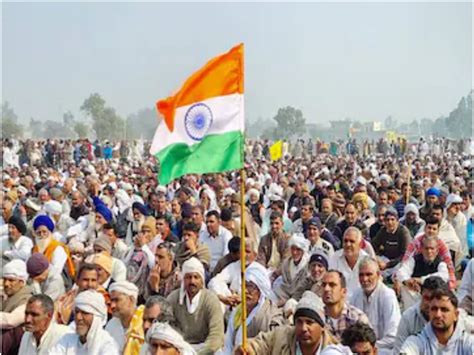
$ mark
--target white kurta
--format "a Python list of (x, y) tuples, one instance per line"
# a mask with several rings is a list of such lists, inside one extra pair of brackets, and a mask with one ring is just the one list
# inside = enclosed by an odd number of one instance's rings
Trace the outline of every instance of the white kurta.
[(67, 334), (60, 338), (56, 345), (52, 348), (48, 355), (119, 355), (120, 353), (116, 343), (113, 339), (107, 332), (103, 331), (103, 333), (100, 338), (100, 343), (96, 345), (97, 351), (93, 354), (90, 353), (89, 348), (86, 344), (81, 343), (77, 334)]
[(211, 258), (210, 265), (212, 271), (220, 258), (229, 253), (228, 248), (228, 243), (232, 237), (232, 233), (224, 227), (219, 226), (218, 234), (214, 237), (211, 236), (207, 230), (200, 235), (200, 241), (204, 244), (208, 246), (210, 253)]
[(67, 326), (58, 324), (51, 322), (48, 328), (41, 338), (40, 342), (38, 345), (35, 338), (31, 332), (25, 332), (22, 337), (20, 346), (19, 351), (19, 355), (30, 355), (32, 354), (45, 355), (49, 354), (50, 349), (55, 345), (62, 336), (68, 333), (70, 333), (73, 331)]
[(333, 256), (329, 260), (329, 269), (333, 269), (342, 272), (346, 280), (347, 292), (347, 297), (350, 298), (355, 291), (360, 288), (359, 279), (359, 266), (360, 262), (364, 257), (368, 255), (365, 251), (360, 250), (358, 259), (353, 269), (350, 268), (343, 253), (343, 249), (339, 249), (341, 250), (336, 251)]
[(15, 243), (11, 243), (8, 238), (8, 236), (3, 236), (1, 239), (1, 246), (3, 254), (11, 260), (18, 259), (22, 260), (26, 262), (31, 255), (31, 251), (33, 247), (33, 241), (29, 238), (25, 236), (21, 236)]
[(122, 352), (125, 345), (125, 340), (126, 330), (119, 319), (115, 317), (113, 317), (107, 324), (105, 328), (105, 329), (117, 343), (119, 350), (119, 352)]

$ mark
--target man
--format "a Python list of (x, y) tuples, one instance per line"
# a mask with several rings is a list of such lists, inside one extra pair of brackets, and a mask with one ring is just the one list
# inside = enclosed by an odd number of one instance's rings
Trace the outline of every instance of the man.
[(193, 257), (195, 257), (202, 262), (206, 269), (208, 269), (211, 260), (209, 248), (204, 244), (200, 243), (199, 236), (201, 228), (200, 226), (194, 223), (186, 223), (183, 227), (183, 236), (182, 240), (178, 245), (176, 251), (175, 259), (180, 267), (188, 260)]
[(54, 305), (53, 301), (49, 296), (42, 294), (31, 296), (26, 305), (24, 325), (25, 329), (21, 342), (18, 355), (30, 355), (34, 354), (41, 355), (45, 355), (49, 354), (49, 350), (54, 346), (63, 335), (72, 332), (71, 328), (66, 326), (57, 324), (53, 319), (54, 313)]
[(124, 353), (132, 355), (138, 355), (144, 340), (143, 326), (142, 328), (144, 305), (137, 307), (137, 303), (139, 290), (135, 285), (127, 281), (120, 281), (112, 284), (109, 288), (111, 307), (113, 317), (106, 325), (105, 330), (110, 334), (117, 344), (120, 353)]
[(279, 355), (302, 354), (319, 354), (328, 346), (338, 341), (325, 329), (324, 312), (323, 305), (316, 295), (309, 293), (302, 298), (297, 305), (294, 317), (295, 326), (280, 326), (269, 332), (261, 333), (256, 337), (249, 340), (245, 351), (240, 347), (236, 350), (235, 354), (244, 354), (251, 355), (264, 354)]
[(69, 253), (69, 249), (63, 244), (53, 238), (54, 223), (49, 216), (41, 215), (36, 217), (33, 224), (33, 228), (35, 232), (35, 245), (31, 252), (36, 253), (40, 253), (44, 254), (55, 273), (62, 274), (64, 269), (69, 276), (69, 277), (74, 278), (75, 274), (74, 265)]
[(285, 258), (280, 269), (274, 272), (274, 275), (281, 276), (281, 282), (276, 281), (273, 286), (275, 293), (279, 300), (279, 305), (283, 305), (286, 301), (292, 297), (297, 286), (299, 284), (305, 279), (307, 272), (307, 266), (309, 259), (309, 241), (301, 234), (294, 234), (290, 239), (288, 243), (290, 250), (290, 256)]
[(25, 262), (19, 259), (16, 259), (6, 264), (3, 268), (3, 290), (7, 297), (6, 300), (2, 300), (0, 316), (1, 341), (2, 354), (15, 354), (18, 350), (23, 332), (21, 326), (24, 321), (24, 314), (26, 307), (27, 300), (31, 297), (32, 293), (30, 287), (25, 284), (28, 277)]
[(179, 241), (178, 237), (172, 232), (171, 228), (172, 224), (172, 220), (168, 217), (162, 216), (156, 218), (156, 227), (162, 241), (165, 241), (170, 243), (177, 244)]
[(330, 258), (334, 253), (334, 248), (332, 244), (328, 241), (322, 238), (321, 234), (324, 230), (322, 227), (321, 221), (316, 217), (312, 217), (308, 223), (306, 236), (310, 243), (310, 254), (314, 253), (315, 251), (319, 250), (325, 253)]
[(257, 261), (267, 268), (274, 271), (278, 269), (283, 259), (288, 256), (289, 252), (288, 243), (288, 237), (283, 230), (283, 221), (281, 213), (277, 212), (273, 212), (270, 216), (270, 232), (261, 238), (258, 250)]
[(362, 235), (359, 229), (355, 227), (350, 227), (346, 229), (343, 238), (343, 249), (336, 251), (333, 256), (329, 260), (329, 268), (332, 269), (341, 271), (346, 280), (347, 290), (347, 297), (350, 298), (355, 290), (359, 287), (359, 263), (367, 255), (360, 247)]
[(324, 227), (325, 228), (332, 233), (334, 230), (336, 226), (338, 219), (337, 214), (333, 212), (333, 204), (331, 198), (323, 198), (321, 202), (321, 210), (318, 216), (320, 218), (321, 222)]
[(431, 210), (432, 206), (438, 204), (440, 195), (441, 195), (441, 191), (438, 188), (434, 187), (430, 187), (426, 192), (426, 198), (425, 205), (420, 208), (420, 216), (424, 221), (430, 214), (431, 216)]
[(463, 259), (463, 255), (461, 241), (455, 230), (451, 224), (444, 217), (444, 213), (442, 205), (434, 205), (431, 209), (431, 217), (437, 220), (439, 224), (439, 228), (438, 237), (445, 242), (448, 247), (450, 251), (452, 260), (455, 267), (459, 266), (462, 259)]
[[(241, 264), (239, 260), (230, 264), (219, 273), (211, 279), (208, 285), (208, 288), (216, 293), (219, 299), (224, 305), (235, 306), (240, 303), (241, 281)], [(253, 266), (257, 266), (265, 269), (262, 265), (256, 262), (257, 250), (257, 243), (252, 239), (246, 239), (245, 249), (246, 253), (246, 267)]]
[(198, 226), (199, 226), (200, 230), (199, 231), (199, 237), (201, 238), (202, 234), (205, 233), (207, 228), (204, 219), (204, 211), (205, 213), (203, 206), (199, 205), (198, 205), (191, 207), (191, 216), (192, 222)]
[(394, 203), (394, 207), (396, 210), (398, 214), (398, 218), (399, 218), (403, 217), (404, 213), (405, 206), (407, 203), (412, 203), (418, 206), (418, 202), (415, 197), (411, 196), (411, 187), (407, 182), (403, 182), (405, 183), (402, 183), (401, 188), (402, 196)]
[(184, 339), (202, 354), (214, 353), (222, 347), (224, 342), (224, 321), (220, 303), (215, 293), (204, 288), (205, 284), (204, 266), (197, 258), (193, 257), (184, 262), (182, 269), (183, 281), (180, 289), (172, 292), (167, 298), (172, 307), (177, 324), (183, 335)]
[(225, 228), (220, 225), (220, 217), (218, 211), (212, 210), (214, 211), (209, 211), (206, 215), (206, 231), (200, 234), (200, 242), (207, 246), (210, 252), (211, 259), (210, 262), (210, 271), (212, 271), (220, 258), (229, 253), (227, 245), (232, 237), (232, 233)]
[(343, 345), (348, 346), (353, 354), (358, 355), (377, 355), (378, 351), (376, 345), (376, 336), (374, 330), (368, 324), (364, 323), (357, 323), (348, 327), (343, 333), (341, 337), (342, 339), (341, 341)]
[(407, 309), (419, 301), (421, 294), (421, 286), (426, 279), (433, 276), (437, 276), (447, 283), (449, 280), (449, 274), (447, 265), (441, 259), (439, 254), (438, 241), (436, 237), (427, 237), (423, 239), (421, 254), (416, 254), (410, 257), (402, 263), (397, 273), (397, 283), (401, 283), (401, 296), (404, 309)]
[(33, 283), (33, 289), (35, 294), (47, 294), (54, 302), (67, 291), (65, 289), (64, 281), (61, 275), (56, 273), (51, 269), (48, 261), (44, 255), (39, 253), (34, 253), (28, 260), (26, 264), (28, 274)]
[(92, 290), (88, 290), (79, 293), (75, 299), (74, 305), (75, 311), (75, 320), (76, 328), (75, 333), (63, 335), (55, 346), (50, 351), (51, 354), (60, 355), (80, 354), (97, 355), (116, 355), (120, 354), (116, 343), (112, 337), (103, 328), (107, 320), (107, 308), (105, 304), (103, 296), (97, 292)]
[(468, 249), (466, 234), (467, 224), (467, 220), (465, 216), (461, 210), (461, 206), (463, 203), (463, 198), (455, 194), (450, 194), (447, 199), (445, 212), (446, 220), (454, 228), (455, 232), (461, 243), (461, 258), (468, 254), (469, 250)]
[(382, 283), (380, 270), (377, 261), (367, 256), (360, 262), (359, 273), (360, 288), (352, 295), (351, 304), (364, 312), (373, 326), (377, 337), (377, 347), (380, 353), (391, 354), (392, 349), (396, 333), (401, 317), (400, 310), (395, 292)]
[(400, 353), (408, 355), (423, 354), (454, 354), (458, 355), (465, 354), (471, 354), (474, 347), (474, 337), (465, 330), (463, 323), (459, 321), (459, 317), (458, 302), (456, 297), (450, 290), (444, 289), (438, 289), (433, 292), (432, 299), (430, 305), (430, 322), (426, 324), (421, 333), (415, 336), (410, 336), (401, 347)]
[[(438, 237), (439, 233), (439, 220), (436, 218), (428, 217), (426, 221), (425, 229), (423, 234), (418, 235), (407, 247), (407, 249), (401, 263), (404, 263), (417, 254), (421, 254), (423, 247), (423, 240), (426, 238), (436, 238), (438, 243), (438, 252), (440, 257), (443, 262), (447, 265), (449, 274), (449, 280), (448, 285), (450, 289), (454, 289), (456, 285), (456, 279), (454, 267), (451, 257), (451, 254), (449, 249), (445, 242)], [(394, 285), (396, 290), (400, 286), (395, 279)]]
[(155, 265), (150, 271), (148, 279), (148, 294), (157, 295), (167, 297), (171, 292), (179, 287), (181, 283), (181, 275), (173, 254), (171, 245), (167, 243), (162, 243), (157, 246), (155, 253)]
[(32, 248), (33, 248), (33, 243), (31, 239), (25, 236), (27, 232), (27, 228), (21, 217), (11, 216), (8, 221), (8, 236), (1, 236), (1, 249), (3, 258), (7, 260), (21, 259), (25, 262), (30, 257)]
[[(111, 258), (112, 262), (112, 269), (110, 275), (112, 280), (117, 281), (121, 281), (127, 279), (127, 267), (125, 266), (125, 262), (117, 258), (111, 256), (112, 251), (112, 247), (110, 239), (105, 236), (101, 236), (94, 241), (93, 246), (94, 255), (103, 254)], [(129, 264), (129, 259), (125, 261)]]
[(228, 247), (229, 253), (220, 258), (215, 267), (211, 275), (213, 277), (220, 273), (226, 267), (230, 264), (240, 260), (240, 247), (241, 241), (240, 237), (233, 237), (228, 243)]
[(421, 289), (421, 301), (417, 303), (403, 312), (401, 320), (398, 327), (396, 338), (393, 349), (393, 354), (399, 354), (401, 347), (407, 338), (412, 335), (416, 335), (420, 333), (424, 327), (429, 321), (429, 310), (432, 297), (435, 290), (440, 289), (447, 289), (447, 283), (437, 276), (432, 276), (424, 280)]
[[(269, 331), (283, 323), (284, 319), (281, 311), (274, 302), (275, 298), (271, 287), (271, 283), (267, 272), (257, 262), (246, 269), (245, 279), (246, 285), (246, 291), (247, 325), (247, 334), (248, 338), (252, 338), (256, 336), (261, 332)], [(240, 304), (233, 309), (230, 315), (225, 337), (223, 354), (231, 354), (235, 346), (241, 345), (242, 341), (241, 315), (242, 311), (242, 305)]]
[(350, 326), (358, 322), (369, 324), (369, 321), (366, 315), (359, 309), (349, 304), (346, 299), (347, 294), (346, 283), (344, 276), (341, 272), (334, 270), (329, 270), (324, 275), (322, 281), (322, 288), (323, 290), (322, 299), (325, 306), (326, 326), (337, 339), (340, 340), (343, 332)]
[(156, 295), (148, 298), (145, 304), (142, 320), (143, 333), (146, 337), (148, 331), (152, 326), (156, 322), (164, 323), (168, 323), (175, 326), (175, 320), (173, 314), (173, 310), (171, 306), (168, 301), (164, 297)]
[(377, 260), (379, 264), (379, 267), (383, 272), (384, 277), (389, 277), (400, 262), (406, 250), (406, 248), (411, 241), (410, 233), (407, 228), (399, 223), (397, 211), (391, 207), (386, 210), (384, 220), (384, 227), (381, 228), (372, 241), (372, 245), (377, 255)]
[(116, 226), (108, 223), (103, 226), (103, 232), (104, 236), (108, 238), (112, 247), (111, 252), (112, 257), (120, 260), (124, 260), (126, 256), (130, 249), (124, 242), (122, 239), (118, 238)]
[(300, 209), (301, 213), (301, 217), (294, 222), (293, 225), (293, 233), (301, 233), (306, 234), (308, 226), (308, 224), (314, 213), (314, 205), (313, 201), (309, 198), (305, 198), (302, 200), (302, 204)]
[(385, 213), (388, 207), (387, 205), (381, 204), (383, 205), (378, 205), (375, 212), (376, 221), (370, 226), (369, 230), (369, 234), (370, 240), (373, 240), (378, 232), (384, 225)]
[(160, 354), (175, 355), (195, 355), (196, 353), (189, 343), (184, 340), (182, 335), (167, 323), (155, 323), (147, 334), (145, 347), (144, 354), (162, 355)]
[(357, 210), (355, 205), (351, 203), (346, 205), (344, 212), (344, 219), (336, 225), (334, 232), (334, 236), (341, 242), (342, 242), (344, 234), (347, 229), (351, 227), (355, 227), (359, 229), (362, 235), (362, 237), (366, 237), (368, 233), (367, 226), (359, 218)]
[(325, 253), (320, 253), (316, 252), (311, 255), (308, 265), (308, 272), (306, 278), (298, 285), (297, 285), (293, 295), (293, 300), (299, 301), (303, 295), (305, 291), (310, 291), (321, 297), (323, 292), (322, 285), (322, 280), (324, 275), (328, 269), (328, 261), (327, 257)]
[(425, 221), (420, 218), (418, 209), (415, 204), (408, 203), (405, 207), (404, 214), (403, 218), (400, 219), (400, 223), (406, 227), (409, 231), (412, 238), (413, 238), (424, 230)]
[(71, 218), (77, 221), (79, 217), (83, 216), (87, 216), (89, 214), (89, 210), (86, 206), (85, 202), (85, 198), (81, 191), (74, 191), (71, 195), (71, 209), (70, 214), (69, 214)]

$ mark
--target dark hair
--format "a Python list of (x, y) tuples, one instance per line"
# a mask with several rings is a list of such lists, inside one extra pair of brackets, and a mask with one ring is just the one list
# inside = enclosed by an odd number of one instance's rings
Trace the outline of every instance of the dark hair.
[(470, 199), (472, 199), (471, 192), (472, 191), (465, 190), (463, 191), (462, 191), (460, 195), (462, 198), (466, 197)]
[(432, 225), (435, 224), (439, 226), (440, 225), (440, 221), (438, 219), (431, 216), (428, 216), (425, 221), (427, 226), (428, 224)]
[(314, 204), (312, 199), (308, 197), (306, 197), (302, 199), (301, 207), (302, 206), (308, 206), (312, 209), (314, 208)]
[(236, 253), (240, 252), (240, 248), (241, 240), (239, 237), (234, 237), (229, 240), (228, 245), (229, 253)]
[(204, 215), (205, 209), (204, 211), (204, 206), (200, 205), (194, 205), (193, 207), (192, 205), (191, 211), (195, 211), (196, 210), (200, 211), (201, 215)]
[(40, 302), (42, 308), (43, 308), (44, 312), (49, 314), (52, 316), (54, 313), (54, 303), (53, 301), (48, 295), (44, 294), (37, 294), (30, 297), (27, 302), (29, 304), (36, 302)]
[(359, 342), (369, 342), (373, 346), (375, 346), (376, 340), (376, 336), (374, 331), (367, 323), (357, 322), (344, 330), (341, 337), (341, 343), (346, 346), (350, 347)]
[(113, 230), (114, 234), (117, 235), (118, 235), (118, 230), (115, 224), (109, 223), (107, 223), (103, 225), (103, 229), (106, 230)]
[(282, 221), (283, 217), (281, 213), (277, 211), (273, 211), (270, 216), (270, 221), (277, 219), (281, 219)]
[(229, 208), (224, 208), (223, 210), (222, 208), (220, 215), (220, 219), (225, 222), (231, 221), (232, 219), (232, 210)]
[(282, 200), (276, 200), (271, 203), (271, 205), (275, 205), (282, 211), (284, 211), (285, 207), (285, 202)]
[(346, 279), (344, 275), (341, 271), (333, 269), (329, 269), (325, 274), (332, 273), (334, 273), (338, 275), (340, 279), (341, 286), (342, 288), (346, 288), (347, 282), (346, 284)]
[(402, 190), (404, 187), (409, 187), (409, 184), (407, 182), (403, 182), (401, 185)]
[(77, 272), (76, 279), (77, 280), (79, 279), (83, 271), (96, 271), (98, 270), (96, 265), (91, 263), (82, 263), (79, 267), (79, 271)]
[(212, 217), (212, 216), (216, 217), (217, 220), (220, 220), (220, 216), (218, 211), (214, 210), (212, 210), (206, 213), (206, 218)]
[(167, 299), (159, 295), (155, 295), (148, 298), (145, 304), (145, 308), (148, 309), (159, 304), (160, 312), (156, 320), (156, 321), (161, 322), (167, 322), (174, 325), (175, 320), (171, 306)]
[(447, 288), (441, 288), (437, 289), (433, 292), (432, 299), (435, 299), (440, 300), (444, 297), (447, 297), (451, 303), (455, 308), (458, 308), (458, 300), (455, 294), (450, 290), (446, 287)]
[(190, 222), (192, 223), (188, 223), (184, 224), (183, 228), (183, 232), (188, 231), (190, 231), (194, 233), (199, 234), (200, 230), (200, 226), (197, 225), (197, 224)]
[(447, 284), (441, 277), (437, 276), (433, 276), (426, 278), (421, 287), (421, 292), (423, 292), (423, 290), (428, 290), (432, 291), (443, 288), (447, 288), (448, 286)]
[(432, 206), (431, 209), (432, 210), (439, 210), (443, 211), (443, 206), (439, 204), (436, 204)]

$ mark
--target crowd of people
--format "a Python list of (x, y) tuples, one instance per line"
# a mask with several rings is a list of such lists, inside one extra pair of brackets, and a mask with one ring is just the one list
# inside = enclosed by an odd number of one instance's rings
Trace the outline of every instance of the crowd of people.
[[(354, 139), (344, 142), (300, 141), (283, 144), (283, 157), (273, 162), (270, 158), (271, 141), (247, 140), (245, 148), (245, 182), (239, 171), (185, 176), (163, 187), (157, 179), (159, 164), (148, 154), (149, 142), (93, 142), (87, 140), (1, 141), (2, 163), (0, 235), (2, 247), (1, 312), (2, 354), (89, 354), (93, 355), (184, 354), (326, 354), (472, 354), (474, 348), (473, 265), (472, 141), (424, 140), (409, 144), (406, 140), (357, 143)], [(242, 281), (240, 258), (242, 231), (245, 235), (246, 272)], [(242, 321), (245, 312), (248, 341), (243, 347)], [(245, 282), (245, 295), (241, 295), (241, 282)], [(245, 185), (243, 200), (240, 188)]]

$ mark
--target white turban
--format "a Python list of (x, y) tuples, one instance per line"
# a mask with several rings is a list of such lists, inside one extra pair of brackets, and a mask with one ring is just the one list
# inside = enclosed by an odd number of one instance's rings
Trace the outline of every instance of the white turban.
[(124, 182), (121, 185), (122, 189), (126, 191), (133, 190), (133, 188), (132, 184)]
[(247, 269), (245, 275), (245, 280), (253, 283), (257, 286), (263, 296), (271, 300), (275, 300), (275, 296), (272, 290), (271, 282), (269, 277), (268, 272), (261, 264), (257, 263), (252, 263)]
[(205, 273), (203, 264), (197, 258), (193, 257), (183, 263), (182, 268), (182, 273), (183, 277), (188, 273), (198, 273), (201, 277), (204, 282), (205, 278)]
[(195, 350), (185, 341), (181, 334), (171, 327), (168, 323), (164, 323), (156, 322), (152, 326), (147, 332), (146, 337), (147, 343), (150, 343), (152, 339), (160, 340), (170, 344), (179, 350), (180, 354), (185, 355), (192, 355), (196, 354)]
[(253, 188), (252, 188), (248, 190), (248, 196), (250, 197), (251, 195), (255, 195), (257, 198), (258, 200), (260, 197), (260, 193), (257, 189)]
[(297, 234), (293, 234), (289, 241), (289, 247), (294, 246), (302, 250), (306, 253), (308, 253), (309, 249), (310, 243), (304, 236), (304, 235), (300, 233), (295, 233)]
[(52, 200), (45, 203), (44, 208), (47, 214), (49, 215), (53, 215), (62, 214), (62, 206), (60, 202), (53, 200)]
[(98, 292), (94, 290), (86, 290), (78, 294), (75, 299), (75, 307), (86, 313), (92, 314), (100, 319), (103, 326), (107, 321), (107, 307), (103, 295)]
[(135, 297), (133, 298), (138, 299), (139, 290), (137, 286), (134, 284), (128, 281), (118, 281), (111, 284), (108, 290), (109, 292), (110, 293), (114, 291), (130, 296)]
[(3, 277), (6, 278), (16, 279), (26, 281), (28, 278), (28, 276), (26, 264), (23, 260), (18, 259), (14, 259), (6, 264), (3, 268)]

